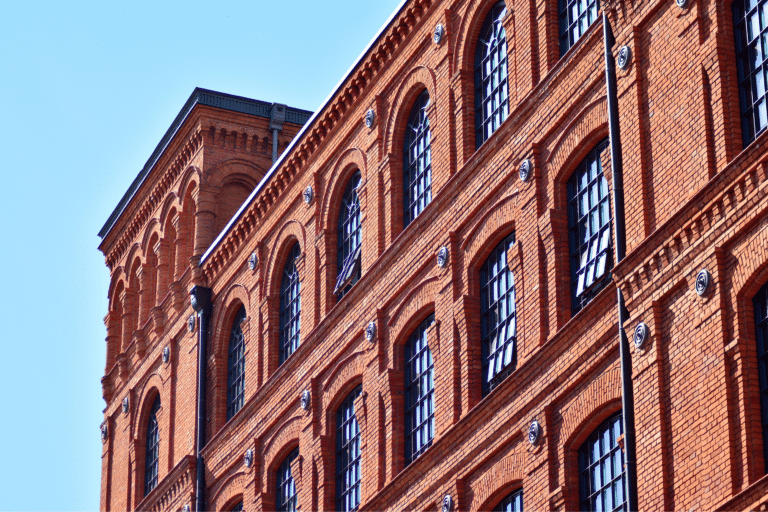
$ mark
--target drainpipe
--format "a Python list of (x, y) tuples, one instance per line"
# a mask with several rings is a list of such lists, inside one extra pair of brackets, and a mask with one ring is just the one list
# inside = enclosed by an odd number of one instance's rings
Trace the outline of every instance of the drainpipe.
[[(615, 248), (616, 265), (625, 258), (626, 242), (623, 178), (623, 165), (621, 149), (616, 70), (611, 49), (615, 42), (607, 14), (603, 10), (604, 53), (606, 68), (607, 98), (608, 102), (610, 148), (611, 154)], [(631, 354), (628, 339), (623, 325), (628, 316), (621, 287), (617, 287), (618, 330), (619, 334), (621, 374), (622, 378), (622, 416), (624, 437), (625, 466), (627, 497), (627, 509), (631, 512), (636, 512), (638, 508), (637, 476), (636, 467), (636, 446)]]
[(208, 325), (212, 307), (211, 302), (211, 289), (199, 286), (194, 286), (191, 291), (191, 304), (198, 316), (198, 378), (197, 401), (197, 434), (195, 450), (196, 454), (196, 473), (195, 508), (196, 512), (201, 512), (205, 510), (205, 471), (204, 462), (201, 452), (205, 445), (206, 431), (205, 433), (207, 376), (206, 368), (208, 336)]
[(272, 163), (274, 164), (278, 156), (278, 133), (282, 130), (285, 118), (286, 105), (274, 103), (272, 105), (270, 117), (270, 124), (269, 129), (272, 130), (273, 137), (272, 138), (273, 142)]

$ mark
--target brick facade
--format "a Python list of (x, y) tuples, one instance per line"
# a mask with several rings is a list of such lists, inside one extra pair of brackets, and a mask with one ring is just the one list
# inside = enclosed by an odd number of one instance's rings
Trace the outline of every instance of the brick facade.
[[(213, 289), (208, 346), (206, 441), (203, 451), (207, 510), (274, 510), (279, 466), (296, 447), (300, 455), (290, 463), (299, 510), (332, 510), (336, 505), (337, 410), (353, 389), (363, 386), (353, 405), (360, 432), (360, 510), (438, 510), (448, 494), (455, 510), (488, 510), (522, 487), (526, 510), (572, 510), (580, 508), (579, 449), (602, 422), (621, 410), (621, 378), (617, 337), (616, 287), (623, 291), (629, 313), (628, 333), (641, 321), (648, 325), (649, 339), (632, 353), (640, 510), (746, 510), (768, 506), (753, 298), (768, 279), (768, 161), (766, 132), (743, 144), (732, 3), (689, 0), (683, 8), (673, 1), (603, 1), (618, 43), (632, 48), (630, 67), (618, 71), (628, 255), (612, 267), (610, 281), (577, 313), (572, 315), (568, 180), (590, 151), (609, 135), (602, 28), (598, 19), (561, 57), (557, 0), (507, 1), (503, 25), (507, 43), (508, 117), (478, 149), (475, 145), (475, 55), (481, 28), (496, 2), (487, 0), (408, 0), (326, 104), (303, 126), (309, 114), (293, 109), (277, 139), (280, 157), (273, 167), (270, 122), (262, 104), (211, 93), (219, 101), (190, 102), (103, 231), (101, 248), (111, 272), (107, 333), (101, 510), (180, 510), (195, 503), (198, 335), (188, 291), (195, 285)], [(516, 334), (513, 372), (484, 394), (481, 267), (511, 232), (516, 236), (505, 257), (514, 282)], [(434, 435), (429, 448), (406, 467), (404, 344), (430, 314), (436, 320), (425, 331), (434, 367)], [(431, 202), (405, 227), (403, 220), (403, 139), (413, 103), (425, 89), (431, 138)], [(361, 278), (337, 300), (339, 211), (348, 179), (360, 170)], [(297, 242), (302, 253), (296, 262), (301, 287), (300, 344), (282, 365), (279, 360), (281, 283), (288, 253)], [(240, 325), (245, 343), (244, 404), (227, 422), (229, 343), (235, 317), (242, 306), (247, 315)], [(149, 410), (159, 394), (159, 484), (145, 496), (146, 432)], [(699, 270), (708, 269), (712, 282), (703, 297), (695, 292)], [(609, 150), (599, 156), (606, 185), (611, 186)], [(532, 179), (522, 182), (517, 169), (526, 158), (532, 162)], [(535, 419), (542, 432), (532, 445), (526, 434)], [(446, 31), (438, 45), (432, 37), (437, 24)], [(437, 252), (447, 248), (447, 264), (438, 266)], [(305, 389), (311, 397), (306, 411), (299, 405)], [(370, 128), (363, 121), (369, 108), (375, 115)], [(248, 449), (255, 455), (250, 468), (243, 461)], [(365, 330), (372, 321), (376, 328), (370, 341)], [(306, 203), (303, 193), (310, 186), (314, 197)]]

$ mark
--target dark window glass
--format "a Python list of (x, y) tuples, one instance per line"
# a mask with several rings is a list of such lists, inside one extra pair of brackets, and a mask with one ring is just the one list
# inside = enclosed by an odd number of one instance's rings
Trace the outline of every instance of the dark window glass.
[(424, 90), (417, 98), (411, 111), (406, 129), (404, 144), (404, 209), (404, 225), (408, 225), (426, 206), (431, 200), (431, 134), (426, 109), (430, 101), (428, 91)]
[(484, 392), (490, 391), (516, 368), (516, 314), (514, 277), (508, 265), (507, 252), (515, 242), (514, 232), (494, 249), (480, 270), (481, 302), (481, 324)]
[(482, 27), (477, 43), (475, 55), (475, 117), (476, 147), (480, 147), (508, 116), (507, 53), (507, 45), (505, 33), (502, 22), (507, 12), (504, 2), (499, 2), (493, 6)]
[(241, 307), (236, 315), (232, 325), (229, 344), (228, 357), (227, 403), (227, 421), (233, 417), (242, 407), (244, 403), (245, 369), (245, 353), (244, 338), (241, 323), (245, 319), (246, 313), (245, 308)]
[(561, 56), (565, 54), (586, 31), (589, 27), (598, 18), (599, 4), (599, 0), (558, 0), (559, 4), (559, 20), (560, 52)]
[(610, 271), (613, 265), (611, 252), (612, 242), (612, 215), (608, 183), (604, 177), (600, 159), (602, 152), (608, 147), (608, 138), (596, 146), (579, 165), (567, 183), (572, 309), (573, 315), (581, 310), (610, 280)]
[(244, 506), (242, 501), (241, 501), (232, 508), (232, 512), (243, 512), (243, 510)]
[(743, 142), (745, 146), (754, 140), (768, 125), (768, 114), (766, 104), (766, 80), (768, 76), (768, 21), (768, 0), (735, 0), (732, 5), (735, 39), (736, 59), (739, 83), (739, 93), (741, 112)]
[(300, 284), (296, 261), (301, 253), (299, 244), (295, 243), (289, 253), (285, 265), (281, 284), (280, 307), (280, 350), (279, 359), (280, 365), (297, 349), (300, 342), (300, 314), (301, 310), (300, 293)]
[(624, 459), (623, 452), (616, 441), (622, 433), (621, 413), (618, 413), (601, 424), (589, 437), (579, 450), (580, 502), (580, 510), (585, 511), (600, 511), (608, 512), (625, 510), (624, 471)]
[(766, 366), (768, 363), (768, 283), (766, 283), (753, 299), (754, 313), (756, 325), (756, 337), (760, 393), (761, 423), (763, 432), (764, 454), (765, 460), (768, 461), (768, 374)]
[(158, 482), (159, 458), (159, 443), (160, 439), (157, 415), (161, 405), (160, 398), (161, 397), (157, 396), (151, 408), (148, 420), (146, 432), (145, 478), (145, 496), (151, 492), (156, 486)]
[(494, 512), (523, 512), (523, 490), (521, 489), (514, 492), (507, 496), (500, 504), (495, 507)]
[(434, 315), (431, 316), (421, 324), (410, 337), (405, 346), (405, 463), (409, 464), (431, 445), (434, 434), (434, 402), (433, 361), (427, 338), (427, 330), (434, 322)]
[(360, 278), (361, 223), (359, 199), (357, 193), (361, 180), (361, 175), (359, 169), (353, 175), (348, 182), (343, 196), (339, 214), (338, 233), (338, 276), (334, 292), (340, 300), (349, 290)]
[(362, 394), (362, 386), (357, 386), (339, 407), (336, 417), (337, 426), (336, 457), (336, 510), (343, 512), (357, 510), (360, 502), (360, 481), (361, 477), (360, 458), (360, 433), (358, 423), (355, 414), (354, 400)]
[(277, 476), (277, 481), (276, 506), (278, 511), (296, 512), (297, 498), (295, 485), (291, 470), (291, 463), (299, 456), (298, 447), (289, 454), (279, 468)]

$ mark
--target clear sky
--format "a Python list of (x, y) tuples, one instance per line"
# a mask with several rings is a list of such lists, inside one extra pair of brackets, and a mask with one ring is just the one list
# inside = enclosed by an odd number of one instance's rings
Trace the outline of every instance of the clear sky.
[(258, 0), (247, 2), (8, 2), (0, 19), (0, 265), (0, 344), (3, 364), (0, 385), (0, 510), (93, 511), (99, 508), (101, 445), (98, 429), (103, 417), (100, 379), (104, 372), (108, 273), (95, 236), (196, 86), (311, 110), (317, 109), (399, 4), (400, 0), (355, 1), (351, 0), (272, 2)]

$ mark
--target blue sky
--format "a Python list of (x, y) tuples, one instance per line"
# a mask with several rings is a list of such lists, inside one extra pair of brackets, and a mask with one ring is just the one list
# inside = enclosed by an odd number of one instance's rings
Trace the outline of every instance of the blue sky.
[(99, 508), (101, 449), (98, 429), (104, 406), (100, 384), (105, 362), (104, 323), (109, 276), (95, 236), (194, 88), (202, 87), (315, 111), (399, 4), (401, 0), (334, 0), (327, 2), (156, 2), (8, 3), (0, 20), (0, 151), (0, 177), (0, 274), (4, 288), (0, 294), (0, 340), (5, 368), (0, 373), (0, 510), (92, 511)]

